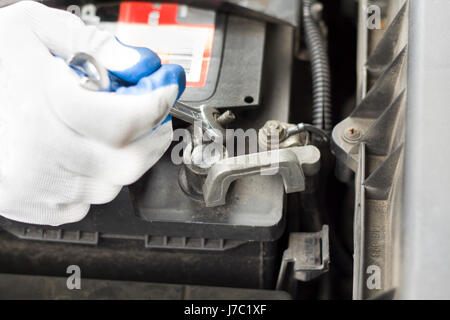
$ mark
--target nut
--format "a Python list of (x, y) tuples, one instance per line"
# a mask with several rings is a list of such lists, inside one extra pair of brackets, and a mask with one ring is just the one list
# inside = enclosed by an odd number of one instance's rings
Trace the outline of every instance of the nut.
[(344, 135), (344, 139), (348, 142), (353, 143), (357, 142), (361, 139), (362, 135), (361, 131), (358, 128), (354, 127), (350, 127), (346, 129)]
[(267, 121), (263, 128), (263, 131), (267, 137), (268, 138), (275, 137), (281, 139), (283, 138), (285, 133), (285, 129), (279, 121), (271, 120), (272, 121)]

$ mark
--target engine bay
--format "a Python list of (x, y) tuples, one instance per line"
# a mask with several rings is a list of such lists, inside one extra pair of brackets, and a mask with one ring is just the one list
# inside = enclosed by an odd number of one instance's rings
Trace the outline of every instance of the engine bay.
[[(24, 296), (29, 298), (120, 299), (136, 298), (165, 299), (315, 299), (380, 299), (409, 296), (402, 291), (403, 259), (402, 225), (406, 120), (409, 74), (410, 10), (415, 10), (416, 0), (374, 0), (166, 1), (73, 1), (42, 0), (45, 5), (68, 11), (80, 17), (86, 24), (114, 34), (120, 42), (132, 46), (149, 48), (158, 54), (163, 64), (180, 64), (186, 72), (186, 89), (171, 111), (174, 136), (171, 146), (161, 159), (136, 182), (123, 188), (114, 200), (106, 204), (92, 206), (87, 216), (79, 222), (56, 226), (26, 224), (0, 217), (0, 296)], [(82, 272), (83, 290), (66, 291), (67, 266), (78, 266)], [(9, 289), (19, 282), (32, 289), (23, 294)]]

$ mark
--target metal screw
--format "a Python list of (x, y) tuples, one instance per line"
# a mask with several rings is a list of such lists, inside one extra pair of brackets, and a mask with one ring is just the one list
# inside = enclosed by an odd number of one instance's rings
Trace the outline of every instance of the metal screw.
[(360, 140), (362, 135), (360, 130), (358, 128), (352, 127), (350, 127), (346, 129), (344, 134), (344, 138), (347, 142), (354, 143)]
[(263, 128), (263, 131), (267, 138), (267, 139), (276, 138), (282, 140), (283, 140), (286, 134), (286, 130), (285, 129), (279, 121), (273, 120), (269, 120), (271, 121), (267, 121)]
[(280, 122), (272, 120), (267, 122), (263, 128), (266, 133), (266, 134), (268, 137), (273, 136), (279, 136), (282, 131), (283, 131), (283, 127), (282, 127)]
[(225, 127), (236, 119), (236, 117), (233, 112), (232, 113), (229, 109), (222, 114), (217, 116), (216, 120), (221, 126)]
[(265, 124), (260, 130), (258, 134), (258, 137), (260, 145), (268, 149), (266, 150), (278, 149), (281, 141), (282, 143), (286, 138), (286, 129), (284, 125), (280, 121), (274, 120), (269, 120)]
[(274, 120), (270, 121), (269, 121), (266, 123), (266, 127), (271, 130), (276, 130), (280, 128), (280, 123), (277, 121), (272, 121)]

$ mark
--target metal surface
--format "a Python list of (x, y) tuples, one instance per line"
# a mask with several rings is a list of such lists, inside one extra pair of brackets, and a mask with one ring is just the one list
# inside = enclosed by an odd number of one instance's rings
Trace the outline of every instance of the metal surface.
[(366, 67), (368, 52), (368, 36), (369, 30), (365, 24), (367, 20), (367, 14), (368, 0), (359, 0), (358, 7), (358, 23), (357, 52), (357, 82), (356, 103), (359, 104), (365, 96), (367, 92), (367, 71)]
[(296, 128), (296, 125), (283, 122), (276, 120), (271, 120), (266, 122), (264, 126), (258, 131), (258, 141), (259, 145), (262, 150), (266, 150), (281, 149), (299, 146), (304, 146), (308, 144), (310, 138), (308, 132), (293, 132), (292, 128)]
[(293, 264), (293, 275), (296, 280), (303, 281), (310, 281), (329, 271), (330, 258), (329, 247), (329, 236), (328, 238), (329, 229), (327, 225), (324, 225), (321, 231), (314, 233), (291, 233), (289, 236), (289, 245), (283, 255), (282, 262), (276, 288), (280, 290), (287, 275), (287, 270), (288, 264)]
[(274, 178), (278, 175), (281, 175), (286, 193), (290, 193), (304, 191), (306, 187), (305, 180), (305, 175), (311, 176), (317, 173), (320, 168), (320, 152), (315, 146), (306, 146), (304, 147), (295, 147), (284, 149), (274, 150), (224, 159), (213, 165), (209, 171), (203, 187), (203, 192), (205, 203), (207, 207), (214, 207), (226, 204), (226, 199), (231, 183), (237, 180), (257, 175), (265, 175)]
[[(408, 50), (405, 30), (408, 24), (408, 1), (368, 1), (362, 0), (360, 4), (360, 18), (365, 19), (359, 23), (360, 42), (366, 39), (366, 43), (358, 43), (359, 49), (362, 53), (367, 49), (368, 55), (366, 59), (360, 54), (358, 69), (360, 73), (358, 95), (362, 99), (350, 116), (335, 127), (332, 134), (332, 149), (340, 164), (355, 172), (354, 260), (353, 299), (374, 298), (390, 290), (398, 285), (399, 248), (398, 244), (401, 209), (401, 194), (405, 133), (405, 117), (407, 101), (407, 90)], [(376, 4), (385, 10), (382, 16), (387, 27), (382, 30), (369, 30), (366, 25), (367, 5)], [(379, 277), (376, 284), (370, 284), (375, 269)], [(377, 45), (371, 48), (375, 37)], [(341, 172), (338, 176), (349, 177)], [(370, 88), (367, 94), (363, 88)]]
[[(366, 67), (371, 73), (376, 74), (383, 72), (385, 68), (407, 45), (408, 39), (408, 24), (403, 22), (408, 15), (408, 6), (403, 6), (390, 24), (382, 38), (379, 41), (376, 47), (370, 55), (367, 62)], [(401, 1), (397, 0), (395, 1), (399, 2)]]
[(450, 2), (443, 0), (410, 0), (409, 44), (408, 103), (405, 155), (405, 165), (402, 225), (402, 261), (398, 272), (401, 278), (398, 297), (402, 299), (450, 299), (450, 257), (448, 247), (450, 240), (449, 190), (450, 176), (449, 162), (450, 154), (448, 146), (449, 134), (448, 128), (450, 92), (448, 85), (450, 81), (450, 45), (448, 13), (450, 9)]
[[(180, 170), (179, 178), (179, 185), (187, 195), (196, 200), (203, 201), (203, 185), (206, 179), (208, 172), (213, 165), (227, 156), (227, 151), (225, 147), (214, 143), (208, 144), (203, 144), (195, 145), (195, 143), (189, 143), (183, 151), (183, 165)], [(207, 150), (212, 147), (211, 151)]]
[(74, 55), (66, 62), (69, 66), (78, 71), (81, 77), (80, 80), (80, 85), (84, 88), (95, 91), (108, 91), (110, 88), (110, 81), (109, 77), (108, 72), (94, 57), (90, 55), (85, 53), (79, 52)]

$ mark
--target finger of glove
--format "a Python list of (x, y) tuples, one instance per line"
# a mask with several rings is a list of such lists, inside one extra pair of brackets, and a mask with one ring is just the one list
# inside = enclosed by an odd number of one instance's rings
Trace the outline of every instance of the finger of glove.
[(112, 201), (118, 194), (123, 186), (117, 185), (113, 185), (94, 178), (73, 173), (71, 178), (65, 177), (63, 179), (59, 179), (60, 176), (53, 174), (51, 179), (41, 186), (40, 190), (42, 190), (41, 194), (47, 203), (52, 203), (77, 204), (77, 203), (92, 204), (103, 204)]
[(108, 32), (100, 30), (94, 26), (86, 26), (80, 18), (67, 11), (51, 8), (33, 1), (22, 1), (12, 6), (14, 14), (18, 16), (18, 20), (29, 26), (33, 33), (37, 36), (53, 55), (60, 56), (67, 60), (75, 54), (79, 52), (87, 53), (94, 57), (106, 68), (119, 78), (134, 85), (140, 79), (151, 74), (161, 66), (161, 62), (158, 56), (153, 52), (146, 48), (138, 48), (125, 45), (118, 41), (115, 36)]
[(58, 92), (58, 94), (49, 94), (50, 103), (59, 119), (75, 131), (81, 135), (112, 146), (122, 147), (150, 131), (167, 117), (169, 110), (183, 91), (185, 86), (185, 76), (184, 71), (181, 67), (173, 65), (165, 65), (151, 75), (140, 80), (136, 86), (120, 89), (117, 93), (88, 91), (80, 87), (78, 82), (68, 70), (68, 68), (63, 62), (55, 61), (52, 66), (53, 72), (59, 81), (49, 80), (47, 86), (51, 92)]
[(41, 199), (25, 198), (17, 198), (17, 195), (0, 188), (2, 196), (0, 199), (0, 215), (4, 216), (9, 219), (21, 222), (33, 224), (55, 226), (78, 221), (85, 217), (89, 210), (90, 205), (83, 203), (50, 203), (46, 202)]
[(43, 202), (47, 203), (49, 207), (52, 206), (56, 208), (61, 205), (68, 204), (101, 204), (109, 202), (115, 198), (120, 191), (122, 186), (110, 184), (99, 179), (95, 179), (75, 172), (69, 172), (59, 167), (60, 172), (55, 171), (55, 167), (47, 173), (43, 170), (39, 171), (40, 175), (36, 176), (31, 175), (21, 183), (26, 183), (32, 191), (25, 194), (20, 194), (20, 192), (15, 192), (16, 196), (20, 196), (18, 201), (28, 201), (36, 203)]
[[(135, 182), (159, 160), (169, 147), (171, 143), (173, 134), (171, 122), (167, 122), (156, 129), (125, 147), (121, 148), (116, 148), (85, 139), (79, 136), (74, 139), (66, 139), (71, 142), (66, 149), (58, 151), (62, 158), (66, 159), (66, 166), (70, 168), (74, 172), (111, 185), (129, 185)], [(77, 150), (77, 156), (73, 156), (72, 150)]]

